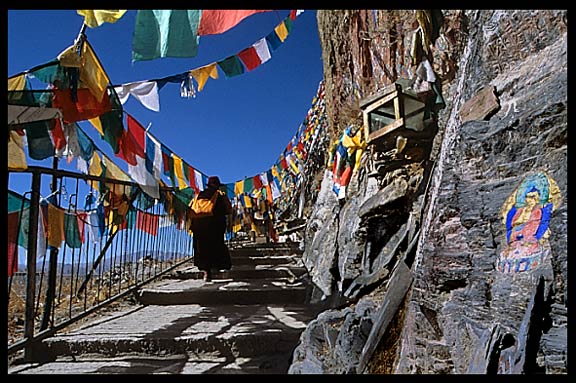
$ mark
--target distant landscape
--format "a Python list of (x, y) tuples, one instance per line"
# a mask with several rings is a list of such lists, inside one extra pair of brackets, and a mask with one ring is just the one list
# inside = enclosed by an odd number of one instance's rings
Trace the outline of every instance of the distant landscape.
[[(98, 272), (108, 272), (113, 265), (120, 266), (127, 263), (134, 263), (138, 261), (142, 262), (144, 260), (157, 260), (155, 261), (170, 260), (184, 258), (188, 254), (158, 251), (153, 254), (145, 251), (133, 252), (122, 257), (118, 256), (107, 257), (100, 261), (98, 268)], [(86, 275), (91, 269), (93, 260), (90, 263), (82, 262), (74, 264), (70, 263), (58, 264), (58, 274), (63, 273), (63, 275), (72, 275), (74, 269), (74, 273), (80, 275)], [(37, 263), (36, 268), (38, 274), (42, 272), (42, 268), (47, 273), (49, 266), (49, 255)], [(23, 276), (26, 272), (27, 269), (26, 264), (19, 264), (15, 276)]]

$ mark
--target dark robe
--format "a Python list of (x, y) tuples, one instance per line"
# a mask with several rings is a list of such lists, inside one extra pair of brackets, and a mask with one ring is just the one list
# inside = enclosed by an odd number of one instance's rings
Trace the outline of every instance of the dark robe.
[[(232, 213), (231, 203), (225, 195), (219, 195), (216, 202), (212, 216), (196, 218), (192, 219), (191, 227), (193, 235), (194, 264), (198, 269), (206, 271), (210, 269), (215, 270), (227, 270), (231, 269), (231, 260), (228, 248), (224, 238), (227, 222), (227, 215)], [(199, 193), (199, 198), (203, 198), (210, 199), (217, 189), (210, 187)]]

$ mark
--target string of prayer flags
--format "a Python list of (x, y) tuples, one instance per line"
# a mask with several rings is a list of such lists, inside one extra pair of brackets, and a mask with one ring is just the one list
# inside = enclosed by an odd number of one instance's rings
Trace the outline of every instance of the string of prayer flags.
[[(292, 28), (292, 22), (303, 10), (292, 10), (290, 15), (278, 24), (273, 31), (247, 48), (234, 55), (229, 56), (222, 60), (178, 74), (159, 79), (132, 83), (150, 89), (150, 100), (146, 99), (143, 94), (138, 96), (143, 105), (152, 110), (156, 108), (156, 94), (152, 92), (153, 83), (158, 84), (155, 93), (168, 83), (180, 83), (180, 92), (182, 97), (195, 97), (196, 93), (192, 79), (197, 82), (197, 92), (202, 91), (208, 78), (218, 79), (218, 66), (227, 79), (251, 71), (271, 58), (270, 48), (275, 51), (286, 39)], [(208, 22), (208, 17), (218, 18), (222, 16), (229, 29), (253, 13), (268, 12), (264, 10), (202, 10), (200, 14), (200, 23)], [(163, 33), (177, 33), (170, 30), (171, 25), (177, 18), (172, 15), (175, 11), (149, 11), (153, 15), (138, 14), (141, 18), (150, 17), (159, 17), (162, 24), (166, 29)], [(115, 87), (123, 103), (127, 100), (129, 92), (136, 97), (135, 89), (123, 89), (131, 84), (127, 84)], [(214, 34), (207, 31), (217, 31), (221, 29), (205, 26), (205, 34)], [(193, 21), (183, 26), (176, 27), (175, 32), (180, 28), (192, 28)], [(142, 37), (135, 32), (135, 44)], [(137, 27), (141, 24), (137, 20)], [(238, 19), (238, 15), (243, 16)], [(164, 36), (168, 40), (169, 36)]]

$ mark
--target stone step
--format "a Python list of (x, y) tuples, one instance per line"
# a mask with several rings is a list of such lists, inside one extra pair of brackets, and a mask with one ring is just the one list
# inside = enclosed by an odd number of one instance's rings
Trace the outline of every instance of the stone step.
[(145, 305), (182, 305), (191, 304), (214, 305), (227, 305), (231, 304), (242, 305), (267, 304), (304, 304), (308, 296), (308, 287), (302, 282), (295, 282), (270, 279), (247, 279), (243, 280), (219, 279), (215, 277), (210, 283), (195, 279), (173, 280), (164, 280), (151, 287), (141, 289), (138, 293), (137, 298), (139, 302)]
[(266, 255), (264, 254), (255, 256), (251, 255), (241, 255), (231, 254), (231, 261), (233, 269), (237, 265), (297, 265), (300, 258), (288, 255)]
[[(236, 265), (230, 270), (225, 270), (217, 271), (212, 274), (214, 279), (231, 279), (235, 280), (252, 279), (275, 279), (287, 281), (292, 281), (301, 277), (306, 274), (307, 270), (303, 267), (288, 265), (266, 265), (244, 264), (242, 265)], [(173, 271), (169, 277), (175, 279), (203, 279), (203, 273), (196, 266), (186, 268)]]
[(20, 363), (10, 367), (9, 373), (26, 374), (224, 374), (287, 374), (293, 352), (306, 325), (325, 307), (309, 304), (310, 289), (297, 244), (258, 244), (230, 245), (232, 269), (214, 272), (212, 282), (202, 281), (203, 273), (194, 266), (183, 265), (162, 278), (140, 288), (135, 295), (136, 301), (114, 312), (94, 313), (98, 319), (88, 321), (80, 327), (56, 334), (43, 340), (34, 353), (35, 363)]
[(157, 306), (139, 306), (110, 314), (70, 332), (53, 336), (44, 340), (40, 352), (44, 359), (40, 364), (18, 365), (12, 367), (10, 373), (30, 374), (61, 373), (114, 373), (118, 374), (135, 373), (287, 373), (292, 353), (306, 324), (318, 314), (320, 308), (309, 305), (226, 305), (206, 306), (193, 304), (189, 305)]
[(290, 361), (285, 353), (266, 354), (252, 357), (233, 357), (203, 352), (199, 353), (188, 352), (176, 354), (157, 356), (138, 353), (113, 357), (105, 357), (89, 354), (76, 356), (58, 357), (55, 361), (42, 364), (30, 363), (19, 364), (8, 368), (8, 374), (33, 375), (74, 375), (87, 374), (94, 375), (103, 374), (110, 375), (119, 374), (123, 375), (136, 374), (140, 375), (149, 374), (241, 374), (256, 375), (260, 374), (271, 375), (287, 374), (290, 365)]
[(260, 245), (236, 247), (229, 247), (230, 252), (231, 256), (274, 256), (272, 255), (280, 256), (284, 256), (295, 255), (299, 256), (304, 252), (294, 245), (285, 246), (275, 245), (270, 245), (266, 246), (261, 244)]

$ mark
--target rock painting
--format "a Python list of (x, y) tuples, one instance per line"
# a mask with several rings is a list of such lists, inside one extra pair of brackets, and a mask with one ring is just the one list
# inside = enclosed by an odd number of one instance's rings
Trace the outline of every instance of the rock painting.
[(508, 198), (502, 208), (502, 217), (505, 228), (505, 245), (497, 261), (497, 269), (504, 273), (518, 273), (533, 270), (539, 267), (550, 254), (550, 246), (548, 239), (550, 234), (549, 225), (551, 214), (561, 201), (560, 191), (555, 181), (542, 172), (538, 172), (527, 176)]

